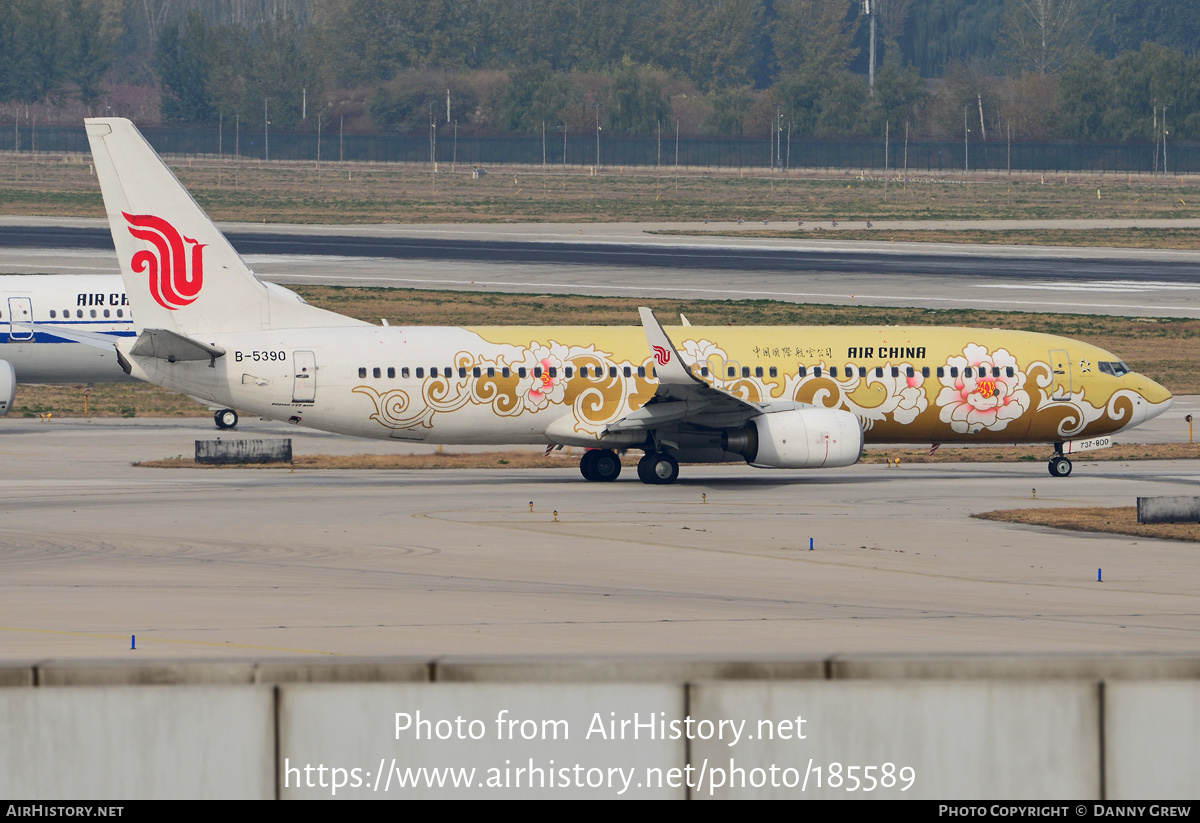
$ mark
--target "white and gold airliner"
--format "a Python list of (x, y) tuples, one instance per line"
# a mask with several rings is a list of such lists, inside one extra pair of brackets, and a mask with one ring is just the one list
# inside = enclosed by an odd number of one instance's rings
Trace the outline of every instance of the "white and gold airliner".
[(612, 481), (620, 473), (619, 449), (643, 450), (637, 474), (645, 483), (672, 483), (682, 462), (744, 461), (759, 467), (796, 468), (843, 467), (858, 461), (864, 441), (894, 443), (1003, 442), (1052, 444), (1051, 475), (1070, 474), (1069, 453), (1110, 444), (1109, 436), (1164, 412), (1171, 393), (1096, 346), (1056, 336), (1017, 331), (932, 327), (663, 327), (649, 309), (640, 309), (640, 327), (379, 327), (310, 306), (291, 291), (259, 281), (130, 122), (119, 118), (88, 119), (87, 130), (138, 337), (116, 342), (120, 363), (133, 376), (219, 404), (320, 429), (357, 436), (451, 444), (536, 444), (587, 446), (579, 467), (587, 480)]

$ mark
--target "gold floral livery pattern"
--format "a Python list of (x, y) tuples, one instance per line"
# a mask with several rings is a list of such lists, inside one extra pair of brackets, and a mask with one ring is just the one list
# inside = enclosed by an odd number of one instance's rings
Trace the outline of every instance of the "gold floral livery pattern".
[[(741, 360), (709, 336), (682, 338), (677, 345), (683, 361), (709, 384), (751, 402), (792, 401), (847, 410), (858, 417), (870, 442), (918, 442), (941, 439), (975, 439), (1002, 442), (1030, 439), (1051, 441), (1118, 429), (1132, 420), (1138, 392), (1118, 386), (1096, 406), (1043, 359), (1031, 358), (1023, 364), (1008, 347), (990, 348), (959, 336), (953, 351), (923, 358), (836, 362), (828, 346), (815, 361), (796, 360), (765, 367), (748, 350)], [(373, 407), (368, 418), (392, 430), (417, 432), (433, 428), (435, 417), (479, 408), (501, 418), (537, 417), (541, 427), (571, 411), (575, 432), (600, 437), (607, 426), (641, 407), (655, 393), (654, 360), (644, 340), (607, 330), (592, 335), (600, 342), (575, 346), (549, 336), (522, 345), (493, 342), (464, 329), (474, 340), (461, 342), (447, 366), (422, 379), (352, 387), (352, 391), (367, 398)], [(618, 349), (642, 354), (642, 359), (619, 356)], [(1106, 354), (1088, 346), (1087, 356)], [(565, 336), (570, 330), (554, 329)]]

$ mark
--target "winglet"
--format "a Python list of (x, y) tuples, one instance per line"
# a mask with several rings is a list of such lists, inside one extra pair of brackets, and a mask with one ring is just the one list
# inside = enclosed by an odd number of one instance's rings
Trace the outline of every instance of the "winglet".
[(639, 311), (643, 326), (656, 363), (655, 372), (661, 385), (681, 384), (688, 385), (699, 383), (706, 386), (688, 370), (674, 345), (650, 308), (640, 306)]

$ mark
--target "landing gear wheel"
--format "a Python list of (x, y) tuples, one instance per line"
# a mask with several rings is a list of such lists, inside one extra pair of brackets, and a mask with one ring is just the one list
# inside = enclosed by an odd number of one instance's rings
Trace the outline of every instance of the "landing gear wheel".
[(1062, 456), (1055, 456), (1049, 460), (1048, 467), (1050, 475), (1056, 477), (1065, 477), (1071, 475), (1072, 467), (1071, 461), (1067, 458)]
[(580, 471), (586, 480), (596, 482), (608, 482), (614, 480), (619, 476), (621, 469), (620, 459), (613, 451), (605, 449), (594, 449), (585, 452), (580, 461)]
[(657, 453), (652, 456), (648, 466), (647, 474), (652, 484), (668, 485), (673, 483), (677, 480), (679, 472), (678, 461), (668, 453)]
[(654, 482), (652, 478), (651, 470), (654, 454), (653, 452), (647, 452), (639, 461), (637, 465), (637, 473), (639, 478), (643, 483), (650, 484)]
[(218, 429), (229, 429), (236, 426), (239, 418), (237, 412), (231, 409), (222, 409), (215, 412), (214, 417), (215, 423)]
[(596, 451), (592, 450), (585, 451), (580, 460), (580, 471), (584, 478), (589, 481), (594, 481), (597, 479), (594, 475), (594, 464)]

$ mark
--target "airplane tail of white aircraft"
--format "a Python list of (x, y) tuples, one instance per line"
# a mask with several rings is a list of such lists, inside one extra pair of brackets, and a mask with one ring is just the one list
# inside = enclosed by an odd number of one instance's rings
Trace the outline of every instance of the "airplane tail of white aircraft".
[(189, 337), (215, 332), (358, 325), (362, 322), (310, 306), (291, 291), (259, 280), (132, 123), (124, 118), (87, 118), (86, 128), (119, 262), (138, 331), (146, 329), (161, 330)]

